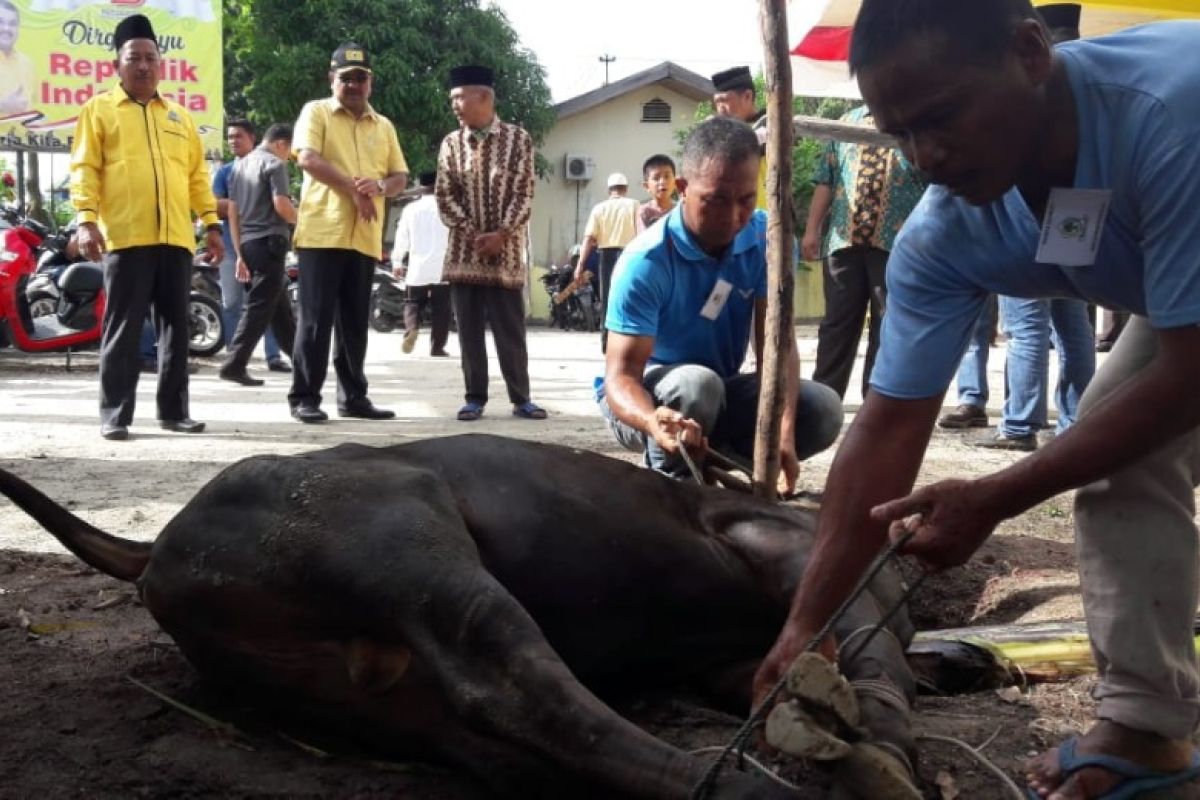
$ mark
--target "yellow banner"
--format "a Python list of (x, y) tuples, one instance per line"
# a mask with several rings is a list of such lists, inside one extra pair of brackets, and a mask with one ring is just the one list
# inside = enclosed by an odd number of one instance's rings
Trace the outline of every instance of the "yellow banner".
[(69, 150), (79, 109), (93, 96), (117, 84), (112, 35), (117, 24), (127, 16), (138, 12), (150, 18), (163, 58), (159, 93), (185, 107), (196, 121), (210, 158), (220, 159), (222, 137), (222, 33), (220, 0), (0, 0), (0, 150), (22, 148), (43, 151)]

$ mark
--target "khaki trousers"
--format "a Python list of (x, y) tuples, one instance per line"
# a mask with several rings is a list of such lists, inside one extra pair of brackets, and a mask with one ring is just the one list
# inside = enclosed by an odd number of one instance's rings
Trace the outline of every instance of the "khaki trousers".
[[(1200, 578), (1200, 547), (1194, 522), (1196, 489), (1200, 475), (1200, 429), (1195, 429), (1105, 479), (1079, 489), (1075, 502), (1078, 556), (1085, 612), (1101, 681), (1095, 693), (1099, 717), (1171, 739), (1188, 739), (1200, 720), (1200, 699), (1193, 629)], [(1099, 402), (1150, 363), (1157, 350), (1157, 338), (1144, 317), (1133, 317), (1081, 399), (1080, 418), (1085, 418)], [(1178, 398), (1181, 403), (1195, 402), (1195, 398)]]

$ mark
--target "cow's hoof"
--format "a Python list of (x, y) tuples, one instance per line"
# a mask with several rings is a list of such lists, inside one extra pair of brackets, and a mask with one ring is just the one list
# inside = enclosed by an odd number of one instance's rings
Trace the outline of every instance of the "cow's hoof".
[(769, 744), (779, 750), (793, 756), (822, 761), (838, 760), (847, 756), (851, 753), (851, 745), (829, 732), (814, 720), (796, 701), (792, 700), (776, 706), (769, 715), (766, 724), (766, 737)]
[(837, 766), (834, 777), (834, 788), (831, 797), (859, 798), (859, 800), (920, 800), (923, 796), (913, 783), (908, 765), (895, 755), (880, 747), (866, 742), (855, 744)]
[(861, 714), (856, 694), (850, 684), (839, 672), (836, 666), (817, 653), (808, 652), (800, 655), (791, 666), (787, 675), (787, 691), (810, 711), (828, 712), (833, 715), (847, 728), (854, 728), (859, 725)]

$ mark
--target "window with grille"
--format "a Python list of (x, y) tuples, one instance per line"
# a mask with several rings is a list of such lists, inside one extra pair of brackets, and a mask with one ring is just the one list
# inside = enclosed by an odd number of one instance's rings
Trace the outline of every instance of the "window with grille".
[(655, 98), (642, 105), (642, 113), (641, 122), (650, 123), (671, 123), (671, 106), (666, 102), (658, 98)]

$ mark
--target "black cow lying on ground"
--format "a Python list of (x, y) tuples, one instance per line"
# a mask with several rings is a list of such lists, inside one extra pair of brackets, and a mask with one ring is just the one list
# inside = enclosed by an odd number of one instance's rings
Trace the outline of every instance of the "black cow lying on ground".
[[(502, 793), (530, 796), (685, 798), (704, 772), (709, 759), (687, 754), (635, 727), (597, 698), (627, 689), (693, 683), (748, 705), (751, 675), (778, 632), (812, 540), (814, 515), (722, 490), (687, 485), (597, 454), (473, 434), (384, 448), (346, 445), (293, 457), (259, 456), (231, 465), (200, 491), (149, 545), (116, 538), (92, 527), (14, 476), (0, 470), (0, 489), (87, 563), (115, 577), (136, 583), (147, 609), (202, 674), (389, 753), (457, 762)], [(914, 686), (900, 646), (911, 633), (904, 614), (843, 670), (850, 679), (886, 680), (910, 700)], [(906, 709), (862, 697), (863, 727), (883, 750), (912, 756)], [(899, 581), (886, 571), (837, 630), (842, 638), (870, 624), (899, 597)], [(712, 796), (728, 798), (792, 798), (794, 792), (767, 779), (725, 768)]]

